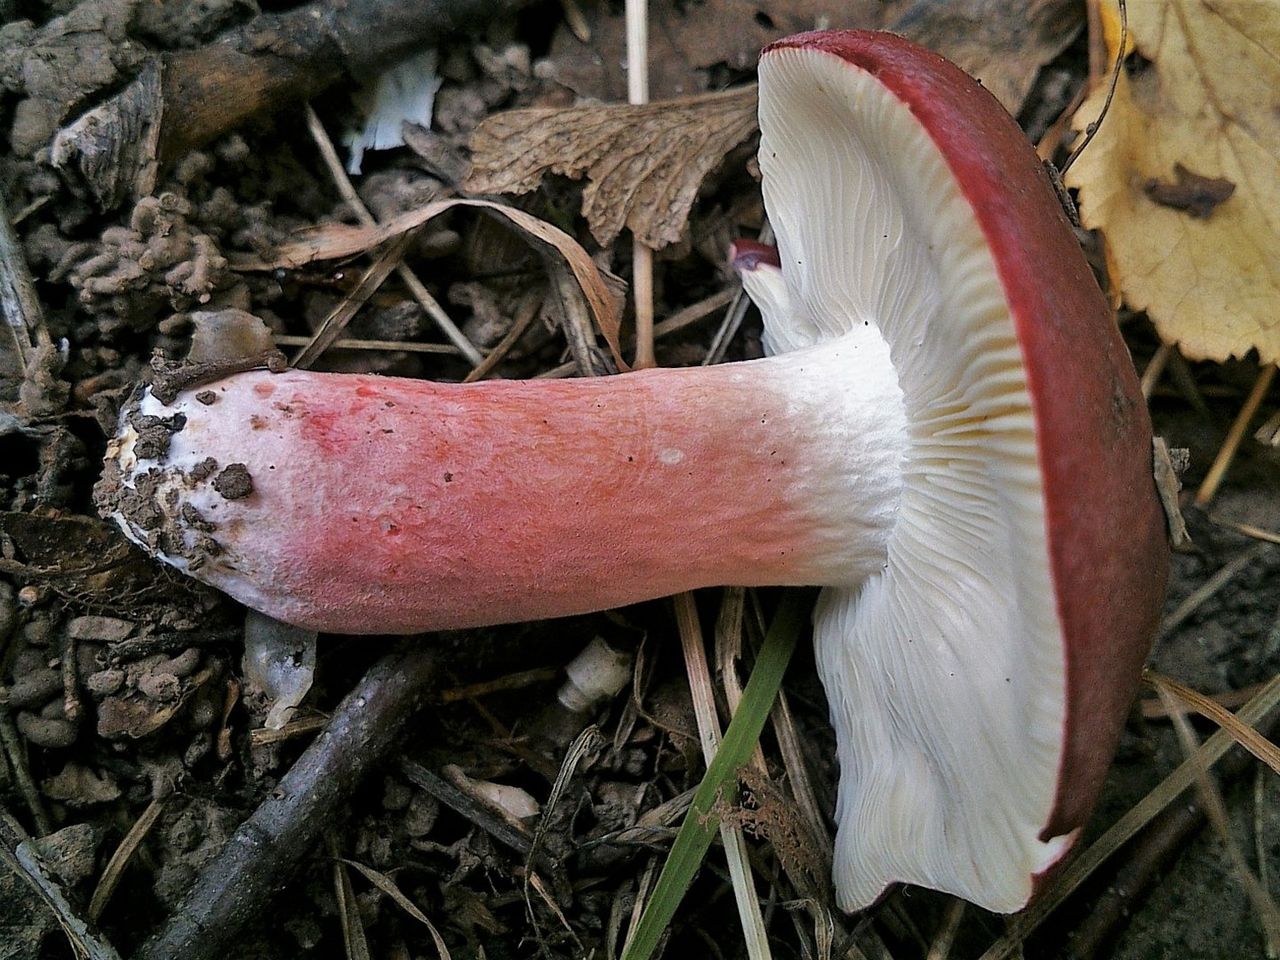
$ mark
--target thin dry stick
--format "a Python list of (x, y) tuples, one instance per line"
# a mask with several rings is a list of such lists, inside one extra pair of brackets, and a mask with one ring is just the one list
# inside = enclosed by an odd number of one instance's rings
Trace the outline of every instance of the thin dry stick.
[[(460, 350), (449, 344), (427, 343), (376, 339), (338, 338), (330, 344), (330, 349), (339, 349), (453, 355), (460, 355)], [(314, 338), (310, 336), (278, 334), (271, 337), (276, 346), (307, 346)]]
[(6, 755), (19, 791), (27, 805), (37, 832), (40, 837), (53, 832), (52, 823), (45, 808), (41, 792), (31, 776), (27, 761), (24, 742), (18, 733), (11, 714), (7, 707), (0, 706), (0, 745)]
[(1260, 372), (1253, 386), (1195, 497), (1195, 504), (1202, 508), (1206, 507), (1215, 495), (1245, 435), (1249, 424), (1269, 390), (1276, 373), (1275, 365), (1267, 365)]
[[(673, 598), (691, 694), (705, 762), (709, 766), (717, 752), (722, 734), (716, 712), (711, 681), (707, 666), (704, 642), (692, 593), (682, 592)], [(722, 821), (720, 831), (749, 956), (754, 960), (765, 960), (771, 956), (747, 855), (745, 840), (740, 828)]]
[(1211, 514), (1208, 519), (1216, 525), (1231, 529), (1248, 537), (1274, 544), (1280, 544), (1280, 535), (1270, 530), (1253, 525), (1221, 518)]
[[(653, 264), (652, 251), (632, 232), (633, 292), (636, 334), (636, 347), (633, 363), (634, 368), (646, 368), (655, 366), (654, 340), (653, 283)], [(626, 0), (625, 8), (627, 53), (628, 101), (634, 105), (645, 104), (649, 101), (647, 0)]]
[(464, 378), (463, 382), (473, 382), (487, 376), (506, 356), (529, 327), (540, 311), (544, 300), (544, 293), (539, 290), (532, 290), (522, 300), (517, 308), (515, 317), (510, 328), (499, 342), (479, 364)]
[[(739, 288), (721, 323), (703, 360), (702, 365), (712, 365), (723, 361), (729, 345), (737, 333), (752, 302), (743, 289)], [(766, 221), (757, 238), (760, 243), (769, 244), (773, 242), (774, 236), (771, 225)]]
[(1149, 400), (1155, 387), (1159, 381), (1168, 363), (1170, 354), (1173, 349), (1169, 344), (1162, 342), (1150, 360), (1141, 377), (1140, 386), (1143, 397)]
[(1196, 763), (1197, 790), (1205, 813), (1226, 850), (1236, 874), (1254, 907), (1264, 932), (1267, 957), (1275, 959), (1280, 953), (1280, 910), (1249, 868), (1231, 831), (1224, 801), (1206, 767), (1195, 760), (1199, 745), (1191, 726), (1184, 715), (1178, 713), (1172, 687), (1157, 683), (1156, 689), (1171, 714), (1172, 721), (1188, 761)]
[(112, 855), (101, 875), (92, 895), (87, 911), (90, 920), (96, 923), (111, 896), (117, 887), (129, 862), (137, 848), (149, 833), (163, 810), (163, 800), (157, 799), (152, 801), (135, 822)]
[[(321, 121), (311, 106), (307, 104), (305, 110), (308, 129), (339, 192), (364, 226), (376, 226), (377, 222), (356, 192)], [(455, 347), (474, 365), (480, 364), (484, 357), (461, 331), (408, 265), (401, 263), (396, 266), (397, 274), (423, 309)]]
[[(1018, 955), (1027, 937), (1100, 866), (1149, 822), (1194, 784), (1199, 770), (1211, 768), (1236, 742), (1226, 731), (1219, 730), (1197, 750), (1193, 758), (1186, 760), (1062, 871), (1040, 897), (1010, 922), (1009, 931), (981, 956), (980, 960), (1005, 960)], [(1280, 675), (1276, 675), (1236, 716), (1241, 721), (1254, 727), (1280, 703)]]
[(356, 314), (393, 271), (416, 236), (416, 231), (410, 231), (387, 243), (383, 249), (375, 254), (373, 262), (344, 300), (325, 317), (310, 340), (293, 359), (292, 366), (299, 368), (307, 368), (337, 340), (341, 332)]

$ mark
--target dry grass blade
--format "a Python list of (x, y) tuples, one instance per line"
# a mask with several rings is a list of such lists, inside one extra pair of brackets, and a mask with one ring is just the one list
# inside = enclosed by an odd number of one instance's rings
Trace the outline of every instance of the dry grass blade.
[(1202, 508), (1206, 507), (1214, 497), (1232, 462), (1249, 425), (1270, 388), (1277, 369), (1275, 365), (1267, 365), (1261, 370), (1202, 483), (1195, 497), (1195, 504)]
[(926, 960), (948, 960), (957, 933), (965, 911), (965, 901), (955, 898), (947, 907), (942, 920), (930, 946)]
[(42, 793), (32, 777), (28, 765), (25, 741), (21, 738), (9, 709), (5, 706), (0, 706), (0, 744), (18, 790), (27, 806), (38, 834), (42, 836), (53, 832), (52, 824), (45, 807)]
[(1198, 791), (1205, 813), (1226, 850), (1236, 875), (1254, 906), (1265, 935), (1267, 958), (1274, 958), (1280, 955), (1280, 911), (1266, 889), (1262, 887), (1248, 866), (1232, 833), (1224, 801), (1207, 768), (1197, 760), (1198, 743), (1186, 717), (1176, 711), (1175, 685), (1172, 681), (1168, 686), (1157, 681), (1156, 690), (1168, 708), (1180, 741), (1189, 761), (1197, 764), (1196, 774)]
[[(305, 109), (308, 129), (338, 191), (359, 220), (366, 226), (376, 226), (376, 221), (359, 196), (351, 182), (323, 125), (312, 107), (308, 104)], [(473, 364), (481, 363), (481, 354), (459, 329), (417, 276), (406, 264), (397, 264), (397, 273), (424, 310), (457, 349)]]
[(624, 366), (619, 345), (619, 304), (599, 268), (588, 253), (577, 241), (560, 229), (523, 211), (489, 200), (462, 198), (451, 198), (430, 203), (376, 226), (354, 226), (346, 224), (324, 224), (300, 232), (296, 241), (282, 245), (269, 257), (244, 256), (234, 259), (234, 268), (246, 271), (260, 271), (284, 268), (294, 269), (319, 260), (345, 259), (363, 253), (387, 241), (410, 232), (449, 210), (461, 207), (481, 209), (506, 220), (515, 227), (543, 253), (555, 253), (571, 270), (584, 295), (594, 319), (620, 366)]
[(360, 309), (400, 263), (415, 234), (411, 231), (394, 239), (375, 257), (374, 261), (362, 276), (354, 289), (325, 317), (309, 342), (293, 359), (292, 366), (299, 368), (309, 367), (320, 355), (332, 345)]
[(438, 930), (426, 915), (404, 894), (393, 880), (382, 873), (357, 861), (342, 859), (341, 862), (355, 869), (370, 882), (390, 898), (408, 914), (426, 927), (434, 943), (440, 960), (451, 960), (451, 954)]
[(583, 212), (597, 241), (607, 246), (627, 227), (645, 245), (658, 250), (680, 239), (704, 177), (755, 130), (756, 88), (749, 86), (713, 94), (635, 105), (605, 105), (517, 110), (490, 117), (480, 124), (472, 136), (473, 166), (465, 186), (473, 193), (523, 193), (535, 189), (547, 173), (589, 179), (583, 195)]
[(163, 801), (158, 799), (152, 801), (126, 834), (112, 855), (102, 873), (92, 895), (87, 912), (90, 920), (96, 923), (111, 896), (117, 887), (125, 869), (137, 848), (150, 831), (163, 810)]
[(541, 291), (535, 290), (529, 292), (519, 303), (511, 326), (502, 338), (465, 378), (463, 382), (473, 382), (487, 377), (507, 355), (532, 324), (542, 307), (545, 294)]
[[(685, 592), (673, 598), (692, 699), (705, 761), (710, 766), (719, 748), (722, 734), (717, 716), (710, 676), (707, 669), (704, 643), (692, 594)], [(724, 847), (749, 957), (753, 960), (762, 960), (771, 956), (767, 936), (756, 893), (745, 842), (741, 829), (726, 822), (720, 825), (721, 839)]]
[[(1193, 758), (1185, 761), (1064, 869), (1026, 910), (1011, 921), (1009, 931), (982, 955), (980, 960), (1003, 960), (1020, 955), (1025, 939), (1073, 892), (1100, 866), (1154, 817), (1195, 783), (1197, 772), (1217, 762), (1236, 743), (1226, 731), (1220, 730), (1207, 740), (1196, 752)], [(1280, 704), (1280, 675), (1276, 675), (1236, 716), (1243, 723), (1254, 726)]]
[(1212, 699), (1173, 679), (1149, 670), (1144, 673), (1144, 680), (1156, 690), (1172, 718), (1180, 719), (1185, 712), (1177, 709), (1177, 701), (1185, 704), (1204, 717), (1211, 720), (1230, 735), (1243, 748), (1280, 775), (1280, 749), (1250, 725), (1242, 723), (1238, 718)]
[(345, 861), (339, 856), (336, 842), (331, 835), (326, 835), (326, 846), (333, 861), (333, 874), (335, 893), (343, 935), (345, 954), (348, 960), (372, 960), (364, 930), (362, 920)]
[[(339, 338), (330, 344), (330, 348), (334, 349), (455, 355), (461, 354), (457, 347), (447, 344), (376, 339)], [(273, 342), (278, 346), (307, 346), (314, 337), (284, 334), (272, 335)]]
[(1273, 531), (1250, 524), (1230, 520), (1213, 515), (1209, 515), (1209, 520), (1216, 525), (1233, 530), (1245, 536), (1273, 544), (1280, 544), (1280, 534)]

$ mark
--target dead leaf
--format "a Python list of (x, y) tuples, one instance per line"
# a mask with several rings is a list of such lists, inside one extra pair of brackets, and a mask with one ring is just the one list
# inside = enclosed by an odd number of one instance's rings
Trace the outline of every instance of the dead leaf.
[[(696, 3), (651, 4), (648, 13), (650, 94), (653, 100), (688, 96), (708, 89), (711, 67), (721, 63), (741, 72), (753, 70), (762, 46), (789, 34), (819, 28), (873, 28), (885, 25), (892, 4), (877, 0), (704, 0)], [(581, 4), (590, 39), (584, 44), (566, 24), (557, 29), (546, 63), (554, 79), (581, 96), (615, 102), (627, 101), (625, 20), (622, 3)]]
[(535, 189), (548, 172), (590, 181), (583, 194), (583, 211), (595, 239), (604, 247), (612, 242), (625, 226), (646, 245), (657, 250), (680, 239), (703, 178), (755, 130), (756, 90), (754, 85), (718, 93), (634, 106), (623, 104), (515, 110), (487, 118), (472, 136), (473, 166), (465, 186), (472, 193), (523, 193)]
[(979, 80), (1013, 115), (1019, 114), (1041, 67), (1059, 55), (1083, 27), (1084, 5), (1075, 0), (917, 0), (891, 24), (891, 29), (947, 57)]
[(430, 203), (377, 225), (324, 224), (299, 231), (296, 240), (278, 247), (268, 258), (249, 255), (234, 258), (232, 265), (236, 270), (259, 271), (300, 267), (311, 262), (353, 257), (416, 229), (435, 217), (455, 207), (467, 207), (483, 209), (505, 219), (514, 226), (543, 253), (554, 252), (567, 264), (581, 288), (595, 321), (621, 370), (629, 369), (622, 359), (619, 343), (621, 300), (615, 293), (621, 283), (615, 278), (607, 278), (585, 249), (573, 238), (556, 227), (523, 211), (490, 200), (453, 198)]
[[(1140, 61), (1121, 74), (1111, 109), (1093, 141), (1069, 171), (1068, 185), (1079, 188), (1084, 225), (1103, 232), (1111, 278), (1131, 307), (1147, 310), (1163, 338), (1194, 359), (1226, 360), (1256, 349), (1263, 363), (1280, 362), (1280, 325), (1276, 321), (1276, 304), (1280, 299), (1280, 120), (1275, 91), (1280, 88), (1280, 5), (1272, 0), (1168, 0), (1162, 3), (1129, 3), (1129, 32)], [(1105, 85), (1093, 92), (1074, 118), (1078, 130), (1097, 118), (1106, 94)], [(1108, 47), (1113, 57), (1119, 44), (1118, 15), (1112, 2), (1103, 7)]]

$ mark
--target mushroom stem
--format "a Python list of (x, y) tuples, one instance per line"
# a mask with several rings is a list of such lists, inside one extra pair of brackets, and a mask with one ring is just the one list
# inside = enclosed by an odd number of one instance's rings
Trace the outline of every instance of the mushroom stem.
[[(906, 432), (901, 395), (883, 339), (871, 325), (824, 345), (786, 355), (719, 367), (647, 370), (612, 378), (457, 385), (305, 372), (239, 374), (163, 405), (148, 393), (125, 416), (101, 499), (126, 534), (166, 560), (272, 617), (313, 629), (349, 633), (407, 633), (581, 613), (715, 584), (852, 585), (881, 567), (896, 509)], [(871, 374), (847, 376), (854, 356)]]

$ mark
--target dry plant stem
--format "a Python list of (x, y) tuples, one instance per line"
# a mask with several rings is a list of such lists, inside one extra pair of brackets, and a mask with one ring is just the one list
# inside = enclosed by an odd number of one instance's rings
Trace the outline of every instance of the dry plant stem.
[(38, 835), (43, 836), (53, 832), (52, 824), (44, 805), (42, 794), (31, 776), (27, 761), (25, 743), (19, 735), (8, 707), (0, 706), (0, 744), (9, 761), (9, 768), (12, 772), (20, 794), (26, 803)]
[(1140, 380), (1140, 385), (1143, 396), (1149, 400), (1168, 363), (1171, 352), (1174, 348), (1168, 344), (1162, 342), (1153, 355), (1147, 366), (1144, 370)]
[(24, 373), (31, 366), (35, 352), (42, 342), (48, 340), (39, 301), (35, 292), (31, 275), (22, 248), (18, 242), (4, 200), (0, 196), (0, 309), (17, 349)]
[(1280, 534), (1254, 525), (1228, 520), (1211, 514), (1208, 519), (1216, 525), (1230, 529), (1248, 537), (1273, 544), (1280, 544)]
[[(1199, 771), (1215, 765), (1235, 744), (1235, 740), (1224, 730), (1219, 730), (1197, 750), (1193, 758), (1185, 761), (1174, 770), (1137, 805), (1124, 815), (1055, 877), (1043, 893), (1024, 911), (1011, 920), (1008, 932), (981, 956), (980, 960), (1003, 960), (1020, 955), (1026, 938), (1086, 880), (1117, 851), (1194, 785)], [(1276, 709), (1280, 704), (1280, 674), (1269, 682), (1237, 715), (1242, 722), (1257, 727), (1263, 727), (1274, 722)]]
[(1277, 370), (1275, 365), (1267, 365), (1260, 372), (1253, 386), (1202, 483), (1195, 497), (1195, 504), (1202, 508), (1206, 507), (1215, 495), (1244, 437), (1250, 422), (1256, 413), (1271, 385)]
[[(370, 339), (338, 338), (328, 345), (330, 349), (418, 353), (457, 356), (461, 353), (456, 347), (446, 344)], [(313, 341), (314, 337), (298, 335), (278, 334), (271, 338), (278, 347), (305, 347)]]
[(1181, 705), (1185, 705), (1231, 734), (1238, 744), (1275, 772), (1280, 775), (1280, 750), (1253, 727), (1241, 723), (1233, 714), (1211, 698), (1177, 681), (1150, 670), (1144, 672), (1144, 680), (1157, 691), (1170, 719), (1178, 722), (1184, 718), (1187, 711), (1177, 708)]
[[(745, 290), (739, 288), (722, 321), (702, 362), (703, 365), (711, 365), (719, 363), (724, 359), (729, 345), (737, 333), (752, 303)], [(757, 239), (761, 244), (772, 244), (775, 238), (771, 225), (767, 221), (761, 229)]]
[[(633, 274), (633, 297), (635, 314), (636, 344), (633, 367), (638, 369), (653, 367), (656, 363), (654, 350), (653, 271), (652, 251), (638, 238), (633, 236), (632, 258)], [(647, 0), (626, 0), (625, 9), (627, 40), (628, 102), (633, 105), (648, 103), (649, 98), (648, 59), (648, 19)]]
[(118, 845), (103, 871), (93, 892), (87, 912), (90, 920), (96, 923), (110, 898), (118, 886), (125, 869), (139, 845), (147, 836), (163, 810), (163, 800), (157, 799), (151, 802)]
[[(1120, 927), (1128, 922), (1147, 887), (1165, 874), (1174, 861), (1186, 850), (1188, 842), (1205, 823), (1205, 811), (1198, 797), (1191, 796), (1161, 812), (1140, 833), (1125, 852), (1122, 864), (1080, 922), (1072, 928), (1072, 935), (1065, 956), (1066, 960), (1090, 960), (1095, 957)], [(1232, 750), (1217, 766), (1220, 781), (1227, 783), (1242, 776), (1251, 765), (1250, 756), (1242, 750)], [(1274, 732), (1277, 720), (1274, 715), (1260, 728), (1269, 733)], [(1267, 774), (1263, 767), (1257, 767), (1259, 774)]]
[(298, 368), (307, 368), (337, 340), (341, 332), (396, 267), (401, 264), (403, 256), (416, 237), (417, 231), (411, 231), (390, 242), (374, 256), (373, 262), (344, 300), (323, 320), (310, 341), (294, 358), (291, 365)]
[[(305, 110), (308, 129), (340, 194), (363, 225), (376, 226), (377, 222), (362, 201), (351, 182), (323, 125), (311, 105), (307, 104)], [(426, 313), (451, 343), (474, 365), (480, 364), (484, 357), (462, 332), (409, 266), (401, 261), (396, 268), (396, 273)]]
[[(705, 762), (709, 767), (718, 749), (722, 734), (716, 711), (711, 679), (707, 667), (704, 642), (692, 593), (682, 591), (673, 598), (691, 694)], [(770, 957), (767, 935), (755, 888), (744, 836), (738, 827), (722, 821), (720, 829), (748, 954), (753, 959)]]
[[(1216, 784), (1205, 766), (1200, 765), (1197, 770), (1197, 791), (1201, 805), (1220, 842), (1225, 846), (1234, 871), (1254, 907), (1264, 933), (1267, 957), (1273, 959), (1280, 954), (1280, 912), (1267, 890), (1262, 887), (1249, 867), (1232, 833), (1225, 804)], [(1189, 760), (1195, 759), (1199, 744), (1187, 718), (1175, 710), (1170, 710), (1170, 716), (1184, 751)], [(1167, 709), (1176, 706), (1173, 688), (1157, 683), (1157, 690)]]
[(409, 646), (380, 658), (336, 709), (327, 729), (310, 745), (277, 786), (204, 869), (167, 925), (137, 953), (137, 960), (164, 960), (179, 956), (187, 960), (218, 960), (238, 941), (242, 931), (259, 917), (319, 838), (320, 831), (332, 824), (352, 792), (397, 744), (408, 722), (425, 703), (436, 680), (434, 655), (420, 647)]
[(535, 290), (529, 292), (520, 302), (510, 328), (488, 354), (468, 374), (462, 382), (467, 383), (483, 379), (489, 375), (506, 356), (527, 330), (537, 316), (543, 304), (544, 296), (541, 291)]
[[(737, 671), (737, 663), (742, 657), (742, 646), (744, 623), (745, 587), (728, 587), (723, 590), (721, 604), (715, 629), (716, 672), (720, 679), (730, 716), (736, 713), (743, 694), (743, 687)], [(758, 773), (767, 778), (768, 769), (761, 746), (757, 741), (752, 753), (751, 764)]]

